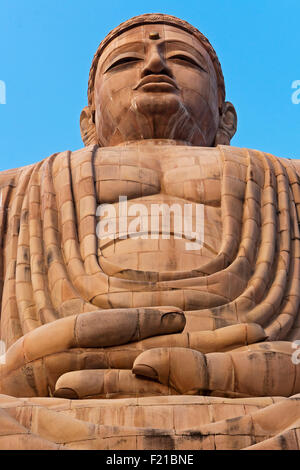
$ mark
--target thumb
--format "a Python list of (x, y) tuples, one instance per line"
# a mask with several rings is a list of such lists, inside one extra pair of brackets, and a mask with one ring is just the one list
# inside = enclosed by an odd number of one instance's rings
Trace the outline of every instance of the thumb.
[(136, 358), (132, 370), (134, 374), (155, 380), (165, 385), (173, 388), (180, 393), (185, 394), (201, 394), (201, 390), (207, 389), (208, 385), (208, 378), (205, 355), (195, 350), (184, 348), (158, 348), (145, 351)]

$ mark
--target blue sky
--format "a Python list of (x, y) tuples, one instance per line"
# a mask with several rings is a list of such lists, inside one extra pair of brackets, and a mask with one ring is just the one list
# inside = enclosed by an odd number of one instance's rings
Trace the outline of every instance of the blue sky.
[(194, 0), (150, 0), (111, 0), (106, 2), (98, 0), (0, 0), (0, 80), (6, 84), (6, 104), (0, 104), (0, 170), (26, 165), (40, 160), (55, 152), (77, 149), (83, 147), (79, 129), (79, 115), (87, 101), (86, 94), (89, 69), (93, 55), (100, 41), (114, 27), (128, 18), (142, 13), (157, 12), (169, 13), (182, 18), (193, 24), (209, 38), (218, 54), (223, 67), (227, 92), (227, 99), (233, 102), (238, 112), (238, 131), (232, 142), (235, 146), (253, 148), (269, 152), (282, 157), (300, 158), (300, 105), (292, 104), (292, 82), (300, 79), (300, 4), (299, 0), (212, 0), (208, 1)]

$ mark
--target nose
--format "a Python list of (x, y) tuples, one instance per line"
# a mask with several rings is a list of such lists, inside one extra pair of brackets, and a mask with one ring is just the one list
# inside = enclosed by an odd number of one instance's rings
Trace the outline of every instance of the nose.
[(142, 78), (148, 75), (155, 74), (164, 74), (172, 78), (174, 77), (164, 58), (162, 54), (157, 47), (152, 47), (149, 51), (147, 56), (145, 62), (142, 72)]

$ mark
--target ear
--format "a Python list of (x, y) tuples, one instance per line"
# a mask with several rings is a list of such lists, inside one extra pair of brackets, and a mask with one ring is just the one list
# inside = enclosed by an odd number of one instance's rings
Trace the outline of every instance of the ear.
[(81, 136), (85, 146), (88, 146), (93, 144), (96, 145), (97, 143), (96, 133), (96, 129), (94, 121), (94, 113), (88, 105), (87, 107), (86, 107), (82, 110), (80, 118), (80, 126)]
[(235, 109), (231, 102), (224, 102), (222, 109), (221, 116), (220, 114), (219, 128), (218, 128), (215, 140), (215, 146), (220, 145), (230, 145), (230, 142), (236, 131), (237, 127), (237, 114)]

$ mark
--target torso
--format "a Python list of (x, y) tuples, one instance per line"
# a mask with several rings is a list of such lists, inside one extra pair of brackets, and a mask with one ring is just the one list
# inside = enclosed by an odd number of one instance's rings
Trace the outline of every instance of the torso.
[[(148, 224), (148, 232), (137, 238), (138, 234), (124, 239), (105, 239), (99, 240), (98, 253), (100, 266), (103, 259), (124, 269), (143, 271), (187, 271), (198, 268), (216, 256), (220, 247), (222, 230), (220, 200), (221, 188), (221, 174), (222, 168), (220, 151), (215, 148), (197, 148), (181, 146), (158, 146), (146, 145), (142, 146), (129, 146), (104, 149), (97, 153), (94, 162), (98, 202), (113, 204), (116, 212), (118, 228), (120, 214), (119, 196), (126, 196), (128, 200), (128, 212), (132, 211), (132, 217), (128, 217), (127, 224), (122, 225), (130, 228), (130, 222), (141, 214), (140, 210), (135, 214), (133, 204), (140, 204), (151, 214), (151, 204), (166, 204), (168, 208), (177, 203), (177, 217), (184, 213), (186, 205), (191, 205), (190, 209), (195, 217), (197, 204), (202, 204), (204, 212), (204, 243), (201, 249), (188, 250), (184, 233), (184, 224), (182, 228), (183, 238), (174, 237), (172, 217), (170, 236), (160, 233), (154, 237), (151, 233), (151, 221), (149, 215)], [(193, 230), (196, 230), (196, 220), (193, 219)], [(141, 226), (134, 231), (139, 231)]]

